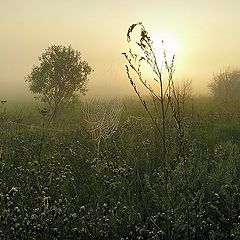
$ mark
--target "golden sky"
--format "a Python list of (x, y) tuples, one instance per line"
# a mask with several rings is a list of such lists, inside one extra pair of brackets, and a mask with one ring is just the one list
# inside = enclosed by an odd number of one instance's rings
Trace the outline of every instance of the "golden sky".
[(82, 58), (87, 61), (94, 69), (94, 73), (90, 76), (89, 89), (90, 95), (107, 93), (111, 95), (128, 94), (131, 90), (125, 71), (125, 60), (121, 53), (128, 50), (126, 35), (129, 26), (139, 21), (143, 22), (150, 35), (155, 39), (164, 40), (166, 45), (170, 42), (176, 48), (175, 77), (179, 79), (192, 79), (195, 94), (203, 94), (207, 92), (207, 85), (213, 74), (226, 66), (239, 66), (240, 52), (240, 16), (239, 12), (240, 6), (240, 0), (132, 0), (8, 0), (0, 0), (0, 93), (2, 98), (27, 95), (29, 91), (24, 79), (31, 71), (33, 64), (38, 64), (38, 58), (47, 47), (56, 44), (69, 45), (82, 52)]

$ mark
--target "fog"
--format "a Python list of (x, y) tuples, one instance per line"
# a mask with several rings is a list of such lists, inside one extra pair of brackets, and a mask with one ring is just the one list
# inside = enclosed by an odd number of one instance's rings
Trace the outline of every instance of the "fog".
[(38, 58), (48, 46), (61, 44), (72, 47), (82, 52), (82, 59), (87, 61), (94, 70), (89, 79), (87, 96), (125, 96), (133, 93), (125, 72), (125, 60), (121, 53), (128, 50), (126, 35), (129, 26), (134, 22), (142, 21), (149, 33), (155, 35), (163, 36), (167, 34), (177, 43), (178, 47), (176, 54), (175, 70), (175, 78), (179, 80), (184, 79), (192, 79), (193, 85), (193, 92), (197, 95), (208, 95), (207, 85), (213, 74), (226, 66), (237, 66), (240, 53), (239, 43), (240, 39), (240, 29), (236, 26), (240, 19), (238, 11), (240, 2), (236, 0), (210, 1), (194, 1), (186, 0), (181, 2), (177, 0), (171, 1), (130, 1), (124, 0), (120, 2), (113, 0), (94, 1), (72, 0), (33, 1), (27, 0), (22, 1), (10, 0), (8, 1), (0, 1), (0, 27), (1, 31), (0, 60), (0, 93), (2, 99), (32, 99), (25, 78), (31, 71), (33, 65), (38, 63)]

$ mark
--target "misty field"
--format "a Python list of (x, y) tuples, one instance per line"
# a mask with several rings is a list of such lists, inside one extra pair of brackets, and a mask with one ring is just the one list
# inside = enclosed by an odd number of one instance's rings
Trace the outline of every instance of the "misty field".
[[(79, 104), (66, 112), (58, 124), (44, 124), (47, 111), (31, 105), (24, 108), (14, 107), (2, 102), (1, 110), (0, 186), (0, 239), (6, 240), (19, 239), (198, 239), (210, 239), (240, 239), (240, 117), (238, 105), (227, 105), (219, 104), (209, 99), (195, 99), (186, 104), (184, 115), (184, 161), (179, 157), (178, 148), (179, 144), (171, 120), (167, 127), (167, 164), (163, 165), (162, 156), (162, 142), (151, 119), (147, 115), (141, 104), (134, 99), (119, 101), (124, 105), (111, 107), (116, 100), (109, 104), (99, 101), (93, 101), (86, 104)], [(109, 106), (108, 116), (113, 116), (101, 125), (94, 125), (98, 130), (93, 137), (93, 129), (90, 125), (95, 123), (88, 117), (92, 114), (89, 109), (94, 104), (100, 106)], [(104, 125), (107, 131), (98, 131)], [(114, 118), (117, 107), (118, 118)]]

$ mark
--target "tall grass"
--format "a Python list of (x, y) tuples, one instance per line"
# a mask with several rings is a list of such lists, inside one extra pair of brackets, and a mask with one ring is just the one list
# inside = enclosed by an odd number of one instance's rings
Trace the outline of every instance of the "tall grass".
[[(164, 186), (162, 169), (155, 164), (159, 156), (158, 148), (161, 144), (152, 121), (144, 116), (138, 102), (125, 102), (130, 118), (124, 112), (118, 129), (110, 138), (103, 141), (101, 146), (102, 158), (98, 158), (98, 154), (93, 141), (84, 127), (84, 123), (79, 120), (77, 129), (75, 122), (71, 127), (71, 131), (55, 131), (51, 128), (47, 129), (41, 156), (41, 169), (38, 160), (42, 134), (41, 125), (30, 128), (24, 121), (17, 128), (11, 123), (2, 123), (1, 132), (0, 171), (0, 221), (0, 239), (7, 239), (184, 239), (188, 239), (188, 230), (192, 239), (239, 239), (239, 207), (240, 203), (239, 180), (239, 156), (240, 142), (237, 134), (239, 126), (237, 116), (229, 126), (226, 121), (215, 117), (209, 103), (205, 103), (206, 113), (197, 111), (203, 107), (201, 102), (195, 101), (195, 114), (202, 117), (191, 118), (191, 107), (187, 108), (186, 113), (186, 165), (188, 184), (186, 189), (183, 165), (172, 158), (172, 173), (167, 185), (168, 197)], [(178, 151), (173, 146), (170, 150), (173, 157)], [(174, 137), (175, 133), (169, 131), (169, 138)], [(73, 115), (78, 118), (80, 113), (76, 111)]]

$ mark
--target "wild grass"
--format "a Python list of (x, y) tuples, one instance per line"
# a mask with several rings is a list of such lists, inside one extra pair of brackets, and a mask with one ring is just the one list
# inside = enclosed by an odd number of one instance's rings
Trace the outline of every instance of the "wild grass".
[[(0, 239), (148, 239), (188, 239), (190, 233), (190, 239), (240, 239), (240, 163), (239, 159), (240, 149), (240, 139), (238, 111), (229, 106), (224, 113), (210, 99), (203, 100), (194, 99), (194, 114), (190, 103), (186, 109), (186, 128), (185, 132), (186, 144), (185, 152), (186, 160), (185, 166), (174, 157), (177, 153), (176, 145), (168, 144), (168, 151), (172, 157), (168, 159), (171, 170), (166, 186), (163, 170), (159, 161), (161, 157), (159, 150), (161, 144), (152, 121), (146, 116), (141, 104), (134, 100), (123, 100), (127, 111), (123, 111), (118, 128), (111, 137), (101, 140), (101, 158), (83, 120), (80, 106), (76, 106), (75, 110), (66, 114), (59, 126), (47, 126), (43, 140), (42, 133), (41, 116), (35, 108), (22, 113), (23, 120), (19, 124), (13, 121), (14, 115), (7, 115), (7, 119), (1, 122), (0, 155)], [(173, 139), (176, 133), (170, 131), (168, 139)], [(183, 171), (187, 171), (187, 186)], [(39, 163), (39, 153), (40, 149), (41, 153)]]

